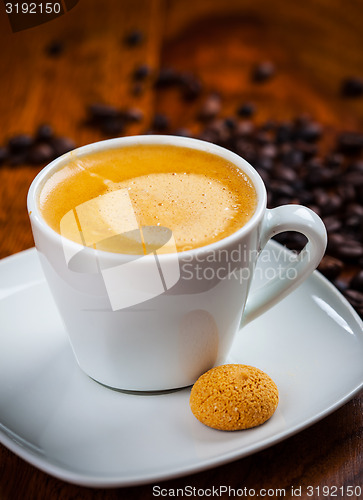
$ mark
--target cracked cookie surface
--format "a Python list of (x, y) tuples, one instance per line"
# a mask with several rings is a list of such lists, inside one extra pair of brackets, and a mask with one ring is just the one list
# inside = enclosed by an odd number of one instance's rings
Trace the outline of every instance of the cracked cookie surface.
[(271, 378), (261, 370), (251, 366), (239, 364), (227, 364), (213, 368), (199, 377), (192, 388), (190, 398), (190, 405), (192, 412), (197, 419), (204, 424), (215, 429), (228, 431), (245, 429), (257, 426), (268, 420), (276, 410), (279, 398), (277, 386)]

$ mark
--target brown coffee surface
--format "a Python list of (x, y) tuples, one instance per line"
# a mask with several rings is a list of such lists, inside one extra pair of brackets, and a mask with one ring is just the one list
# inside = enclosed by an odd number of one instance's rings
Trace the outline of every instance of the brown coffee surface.
[(69, 163), (53, 174), (43, 185), (39, 199), (39, 205), (42, 216), (51, 228), (66, 237), (82, 244), (113, 252), (132, 254), (141, 254), (156, 250), (161, 254), (201, 247), (229, 236), (244, 225), (254, 213), (257, 201), (255, 188), (246, 174), (225, 159), (206, 152), (173, 146), (157, 145), (130, 146), (99, 152), (80, 157), (75, 156)]

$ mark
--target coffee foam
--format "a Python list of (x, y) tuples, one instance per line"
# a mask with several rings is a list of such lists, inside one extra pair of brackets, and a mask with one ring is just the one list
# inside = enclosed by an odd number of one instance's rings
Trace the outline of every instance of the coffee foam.
[(249, 178), (239, 169), (222, 158), (201, 151), (171, 146), (133, 146), (94, 153), (80, 158), (75, 157), (70, 162), (47, 179), (40, 194), (39, 206), (43, 216), (50, 226), (65, 237), (84, 245), (119, 253), (140, 254), (152, 252), (167, 253), (195, 248), (206, 245), (230, 235), (244, 225), (253, 214), (256, 204), (256, 192)]
[[(107, 187), (108, 197), (114, 192), (127, 189), (139, 226), (159, 226), (170, 228), (179, 247), (186, 247), (191, 244), (201, 246), (222, 233), (242, 210), (238, 193), (231, 191), (217, 179), (210, 178), (202, 174), (184, 173), (172, 173), (159, 173), (146, 175), (118, 183), (113, 183)], [(120, 222), (123, 218), (123, 207), (115, 197), (115, 203), (108, 206), (102, 213), (105, 225), (111, 228), (114, 233), (119, 232)], [(146, 239), (145, 244), (153, 244)], [(252, 214), (246, 213), (246, 219)]]

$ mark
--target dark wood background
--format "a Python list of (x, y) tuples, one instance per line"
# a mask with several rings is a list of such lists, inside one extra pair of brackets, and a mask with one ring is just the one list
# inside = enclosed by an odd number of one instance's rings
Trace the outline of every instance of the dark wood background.
[[(165, 91), (155, 90), (152, 75), (165, 66), (198, 74), (206, 91), (218, 90), (222, 95), (224, 116), (232, 114), (241, 102), (251, 100), (257, 105), (257, 121), (290, 119), (301, 112), (309, 112), (324, 125), (328, 136), (342, 129), (363, 130), (363, 100), (342, 100), (338, 94), (342, 78), (359, 73), (363, 77), (363, 13), (360, 1), (308, 0), (303, 2), (228, 0), (82, 0), (67, 14), (43, 25), (13, 34), (1, 3), (0, 10), (0, 145), (19, 132), (33, 134), (41, 123), (51, 123), (57, 134), (71, 137), (78, 146), (104, 138), (99, 132), (84, 125), (87, 106), (95, 101), (122, 107), (137, 107), (143, 111), (143, 120), (126, 128), (128, 135), (148, 130), (154, 112), (166, 113), (171, 121), (170, 130), (186, 127), (197, 131), (196, 112), (198, 102), (186, 105), (175, 89)], [(225, 484), (235, 488), (277, 488), (331, 486), (363, 485), (363, 395), (360, 394), (334, 414), (295, 436), (260, 453), (202, 473), (165, 482), (163, 487), (174, 488), (190, 485), (202, 488)], [(0, 499), (76, 499), (152, 498), (152, 485), (110, 490), (94, 490), (70, 485), (40, 472), (0, 445)], [(41, 166), (0, 166), (0, 258), (34, 246), (26, 211), (26, 193), (32, 180)], [(252, 86), (249, 76), (255, 61), (273, 60), (278, 70), (275, 78), (266, 86)], [(146, 63), (153, 73), (144, 81), (140, 95), (133, 95), (131, 75), (137, 66)], [(144, 42), (132, 48), (123, 43), (125, 35), (135, 28), (144, 32)], [(56, 57), (50, 57), (45, 47), (60, 39), (64, 50)]]

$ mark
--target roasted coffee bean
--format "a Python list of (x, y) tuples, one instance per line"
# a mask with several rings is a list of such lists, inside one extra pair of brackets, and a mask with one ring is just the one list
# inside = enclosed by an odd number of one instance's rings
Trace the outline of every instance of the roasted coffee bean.
[(144, 85), (140, 82), (134, 82), (131, 87), (131, 94), (136, 97), (142, 95), (145, 89)]
[(88, 108), (88, 113), (91, 120), (96, 122), (105, 120), (112, 119), (119, 116), (120, 114), (119, 110), (114, 106), (102, 103), (92, 103)]
[(8, 152), (6, 148), (4, 147), (0, 147), (0, 165), (1, 165), (6, 162), (8, 156)]
[(328, 167), (336, 168), (340, 168), (343, 165), (344, 161), (344, 156), (340, 154), (336, 153), (333, 153), (329, 154), (325, 157), (324, 164)]
[(264, 146), (269, 144), (273, 145), (270, 135), (268, 132), (261, 130), (256, 130), (255, 134), (254, 135), (254, 140), (256, 144), (260, 146)]
[(37, 165), (48, 162), (54, 158), (54, 150), (50, 144), (44, 143), (37, 143), (32, 147), (28, 153), (27, 157), (27, 161), (32, 164)]
[(316, 144), (303, 141), (299, 139), (294, 143), (295, 149), (299, 151), (302, 155), (303, 160), (305, 161), (310, 159), (313, 157), (315, 157), (318, 151), (318, 148)]
[(351, 77), (344, 80), (343, 81), (341, 87), (341, 95), (345, 97), (355, 98), (360, 97), (363, 95), (363, 79), (356, 77)]
[(142, 31), (136, 29), (131, 31), (125, 36), (124, 41), (125, 45), (129, 47), (135, 47), (140, 45), (144, 40), (144, 35)]
[(286, 165), (290, 166), (294, 168), (299, 167), (303, 162), (303, 156), (302, 152), (296, 149), (292, 148), (289, 151), (281, 152), (279, 156), (280, 160)]
[(308, 122), (294, 131), (294, 139), (300, 139), (306, 142), (315, 142), (321, 138), (322, 132), (322, 127), (319, 123), (315, 122)]
[(273, 132), (275, 131), (277, 127), (277, 123), (275, 121), (271, 120), (266, 120), (260, 127), (260, 129), (264, 131)]
[(237, 112), (236, 110), (237, 115), (243, 118), (251, 118), (255, 113), (255, 106), (253, 103), (249, 102), (245, 102), (237, 108)]
[(338, 195), (333, 193), (329, 193), (322, 189), (318, 188), (313, 191), (315, 203), (319, 206), (323, 215), (330, 215), (336, 212), (341, 208), (342, 204), (342, 200)]
[(353, 277), (350, 281), (349, 286), (350, 288), (363, 292), (363, 269), (353, 276)]
[(122, 117), (128, 122), (129, 122), (133, 123), (142, 121), (143, 117), (144, 116), (142, 111), (138, 108), (128, 108), (122, 112)]
[(338, 218), (335, 216), (326, 216), (328, 217), (323, 217), (323, 221), (326, 227), (328, 234), (334, 233), (340, 231), (342, 227), (342, 221)]
[(146, 64), (142, 64), (138, 66), (137, 66), (134, 71), (133, 74), (133, 79), (137, 81), (141, 81), (146, 79), (151, 73), (151, 68)]
[(356, 198), (356, 191), (353, 185), (344, 183), (345, 184), (339, 184), (337, 187), (337, 193), (341, 198), (343, 203), (345, 204), (350, 202), (354, 202)]
[(49, 124), (44, 123), (39, 126), (36, 132), (35, 139), (36, 141), (41, 142), (46, 142), (51, 140), (54, 135), (53, 127)]
[[(309, 208), (319, 216), (321, 216), (321, 210), (318, 206), (311, 203), (310, 203), (306, 205), (309, 207), (307, 208)], [(300, 203), (304, 204), (301, 200), (300, 198)]]
[(293, 127), (291, 123), (289, 122), (284, 122), (286, 123), (282, 123), (277, 126), (276, 131), (275, 140), (276, 144), (282, 144), (288, 142), (290, 142), (293, 138)]
[(124, 131), (125, 127), (125, 121), (123, 117), (119, 116), (116, 116), (112, 118), (109, 118), (100, 122), (99, 127), (101, 131), (104, 135), (111, 136), (117, 136), (121, 135)]
[(354, 162), (353, 162), (348, 165), (347, 170), (348, 173), (355, 172), (359, 172), (363, 174), (363, 162), (362, 160), (358, 160)]
[(312, 186), (316, 186), (329, 185), (335, 181), (337, 177), (338, 173), (331, 170), (323, 167), (322, 165), (318, 167), (313, 167), (309, 169), (306, 173), (306, 181), (307, 185)]
[(224, 119), (224, 124), (227, 129), (231, 131), (235, 130), (237, 125), (236, 119), (233, 117), (228, 117)]
[(251, 164), (254, 165), (257, 159), (257, 153), (256, 148), (252, 143), (247, 140), (243, 138), (239, 138), (235, 140), (233, 151), (244, 158), (247, 161)]
[(344, 176), (343, 182), (346, 184), (349, 184), (355, 187), (355, 188), (359, 188), (363, 186), (363, 172), (355, 171), (350, 171), (352, 172), (347, 172)]
[(258, 172), (265, 184), (266, 185), (269, 183), (270, 179), (269, 175), (266, 169), (258, 165), (258, 161), (257, 160), (257, 164), (255, 167), (256, 171)]
[(165, 68), (161, 68), (158, 74), (154, 83), (155, 88), (166, 88), (171, 86), (178, 85), (181, 83), (181, 78), (180, 73), (177, 72), (174, 68), (166, 67)]
[(157, 131), (165, 131), (169, 126), (169, 120), (167, 116), (163, 114), (155, 114), (152, 121), (151, 127)]
[(319, 264), (318, 269), (324, 276), (330, 280), (336, 279), (342, 271), (344, 267), (344, 265), (342, 261), (329, 255), (325, 255)]
[(267, 158), (271, 160), (274, 160), (277, 156), (278, 152), (277, 148), (274, 144), (270, 143), (265, 144), (260, 147), (259, 151), (259, 156), (263, 158)]
[(202, 82), (197, 78), (193, 74), (185, 73), (180, 76), (180, 83), (181, 93), (184, 100), (190, 101), (195, 99), (201, 95), (203, 89)]
[(67, 137), (59, 136), (61, 137), (54, 137), (51, 141), (50, 143), (52, 147), (54, 152), (54, 156), (57, 157), (75, 148), (75, 144), (73, 140)]
[(27, 162), (27, 151), (21, 151), (23, 152), (18, 152), (10, 154), (9, 155), (7, 161), (7, 162), (10, 166), (14, 167), (28, 163)]
[[(273, 159), (267, 156), (261, 156), (261, 155), (256, 157), (255, 164), (255, 168), (261, 170), (265, 172), (267, 172), (271, 171), (274, 165)], [(260, 151), (259, 154), (261, 154)]]
[(273, 168), (272, 172), (272, 176), (276, 179), (281, 181), (285, 183), (291, 183), (291, 184), (295, 183), (298, 179), (298, 175), (294, 169), (282, 164), (278, 164)]
[(349, 155), (355, 155), (361, 153), (363, 148), (363, 134), (356, 132), (344, 132), (339, 135), (337, 139), (337, 143), (338, 151), (344, 154)]
[(22, 153), (30, 148), (34, 142), (33, 138), (29, 135), (25, 134), (18, 134), (20, 135), (16, 135), (9, 139), (8, 144), (10, 154), (17, 153)]
[(346, 239), (339, 247), (335, 248), (334, 254), (338, 257), (344, 261), (351, 262), (356, 262), (359, 258), (363, 257), (363, 244), (353, 240)]
[(344, 234), (338, 233), (337, 234), (333, 234), (329, 237), (327, 245), (328, 250), (335, 251), (339, 246), (343, 245), (346, 239), (346, 237)]
[(174, 131), (174, 135), (176, 135), (182, 137), (192, 137), (192, 134), (190, 130), (186, 128), (179, 128)]
[(199, 118), (204, 121), (210, 120), (216, 117), (219, 113), (221, 109), (222, 105), (221, 99), (218, 93), (211, 93), (206, 99), (203, 104), (199, 112)]
[(230, 137), (230, 131), (226, 125), (226, 123), (224, 119), (220, 119), (216, 118), (208, 123), (208, 125), (205, 129), (205, 130), (210, 132), (214, 135), (215, 141), (216, 143), (220, 145), (227, 146), (228, 141)]
[(275, 70), (275, 65), (270, 61), (264, 61), (255, 66), (252, 73), (252, 78), (253, 82), (258, 83), (262, 83), (267, 81), (271, 79), (275, 74), (276, 68)]
[(347, 282), (344, 280), (340, 279), (337, 279), (333, 280), (333, 283), (338, 290), (342, 293), (344, 293), (348, 288)]
[(359, 219), (363, 219), (363, 205), (362, 205), (358, 203), (351, 203), (345, 207), (345, 216), (348, 217), (358, 217)]
[(64, 52), (65, 46), (64, 42), (63, 42), (59, 40), (52, 40), (45, 48), (45, 50), (46, 54), (50, 57), (54, 57), (54, 58), (58, 57)]
[(350, 289), (348, 289), (344, 291), (345, 298), (346, 297), (353, 307), (362, 307), (363, 305), (363, 293), (358, 290)]
[[(297, 251), (301, 251), (305, 246), (307, 242), (307, 239), (303, 234), (295, 232), (288, 232), (288, 240), (286, 244), (286, 245), (289, 249)], [(279, 201), (279, 205), (283, 205), (287, 204), (287, 199), (285, 203), (282, 199), (280, 203)]]
[(274, 194), (275, 195), (279, 197), (286, 197), (290, 199), (294, 197), (295, 193), (293, 186), (279, 182), (280, 181), (273, 180), (270, 184), (270, 189)]
[(238, 121), (234, 131), (235, 138), (245, 138), (251, 136), (255, 129), (255, 127), (252, 121), (248, 120), (244, 120), (242, 121)]
[(208, 142), (217, 143), (218, 139), (218, 137), (215, 131), (205, 129), (199, 134), (198, 139)]
[(312, 192), (304, 189), (300, 189), (298, 193), (297, 193), (300, 203), (304, 205), (308, 205), (313, 203), (313, 196)]

